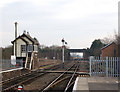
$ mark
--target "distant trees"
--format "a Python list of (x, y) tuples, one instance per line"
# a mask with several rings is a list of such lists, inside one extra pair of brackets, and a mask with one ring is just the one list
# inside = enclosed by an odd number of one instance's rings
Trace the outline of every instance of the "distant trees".
[[(56, 45), (50, 46), (49, 47), (44, 45), (39, 45), (38, 56), (39, 58), (43, 58), (47, 57), (49, 59), (54, 59), (52, 58), (57, 59), (62, 59), (62, 47)], [(13, 46), (9, 46), (5, 48), (1, 48), (2, 50), (2, 59), (11, 59), (11, 55), (13, 54)], [(70, 54), (68, 50), (67, 51), (67, 47), (65, 47), (65, 60), (69, 60), (70, 58)]]
[(85, 53), (84, 58), (88, 58), (91, 54), (90, 49), (88, 47), (85, 51)]
[(107, 35), (109, 36), (102, 38), (104, 39), (100, 39), (102, 43), (106, 44), (110, 44), (111, 42), (115, 42), (117, 45), (120, 41), (120, 36), (115, 30), (113, 35)]
[[(89, 55), (92, 56), (92, 55), (95, 56), (99, 56), (101, 53), (101, 48), (111, 43), (111, 42), (115, 42), (116, 44), (120, 45), (120, 35), (119, 36), (117, 32), (114, 32), (114, 35), (107, 35), (109, 36), (102, 38), (104, 39), (98, 39), (93, 41), (91, 45), (90, 50), (89, 48), (86, 50)], [(119, 50), (120, 48), (120, 47), (119, 45)]]
[(116, 34), (115, 37), (115, 41), (119, 46), (120, 44), (120, 34)]
[(101, 52), (101, 48), (105, 46), (107, 44), (102, 43), (100, 39), (95, 39), (92, 43), (89, 49), (88, 47), (85, 52), (85, 56), (86, 58), (90, 56), (100, 56)]
[[(44, 45), (41, 45), (39, 49), (39, 54), (38, 54), (40, 58), (45, 58), (46, 57), (50, 59), (54, 59), (52, 58), (58, 59), (62, 59), (62, 47), (56, 45), (50, 46), (49, 47)], [(69, 50), (68, 52), (67, 48), (65, 48), (65, 60), (68, 60), (70, 57)]]
[(120, 58), (120, 33), (117, 34), (119, 35), (115, 35), (116, 41), (118, 45), (118, 55)]
[(2, 49), (2, 59), (11, 59), (11, 56), (13, 52), (13, 49), (11, 45), (10, 46), (3, 48)]
[(101, 48), (105, 46), (107, 44), (103, 44), (99, 38), (98, 40), (94, 40), (92, 43), (91, 47), (90, 48), (90, 55), (97, 56), (99, 56), (101, 53)]
[(112, 43), (110, 42), (115, 42), (118, 46), (118, 54), (120, 58), (120, 32), (116, 33), (118, 32), (114, 31), (114, 35), (109, 36), (102, 39), (101, 38), (102, 43), (107, 44)]
[(106, 44), (110, 44), (111, 42), (115, 41), (115, 37), (111, 36), (107, 36), (109, 37), (105, 37), (102, 39), (100, 39), (102, 43)]

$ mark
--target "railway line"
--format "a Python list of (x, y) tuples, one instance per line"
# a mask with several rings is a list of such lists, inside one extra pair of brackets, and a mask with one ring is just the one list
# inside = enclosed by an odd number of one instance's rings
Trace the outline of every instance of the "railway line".
[[(90, 75), (87, 73), (82, 73), (78, 72), (80, 71), (80, 63), (78, 62), (69, 62), (65, 63), (66, 68), (65, 66), (64, 70), (62, 67), (62, 63), (54, 65), (53, 66), (49, 65), (50, 67), (47, 66), (47, 65), (43, 68), (37, 69), (39, 70), (34, 70), (24, 74), (10, 79), (0, 82), (0, 86), (2, 86), (2, 92), (16, 92), (18, 91), (17, 87), (20, 85), (24, 86), (26, 88), (26, 85), (32, 83), (34, 83), (30, 85), (33, 87), (33, 85), (36, 87), (35, 85), (39, 85), (39, 87), (34, 89), (38, 89), (37, 90), (36, 92), (42, 92), (40, 91), (45, 92), (50, 90), (54, 91), (52, 90), (56, 91), (54, 90), (60, 90), (64, 92), (72, 91), (72, 88), (76, 79), (77, 76), (79, 75), (83, 76), (81, 75)], [(42, 83), (40, 84), (36, 84), (35, 81), (38, 82), (38, 79), (40, 80), (39, 83)], [(26, 91), (31, 89), (28, 89), (24, 89), (24, 92), (28, 92)], [(51, 76), (53, 77), (51, 78), (47, 78), (47, 77)], [(48, 80), (44, 80), (46, 77), (47, 79)]]
[[(16, 88), (20, 85), (22, 85), (31, 81), (37, 78), (46, 74), (45, 72), (43, 73), (38, 72), (41, 71), (41, 70), (36, 70), (38, 71), (32, 71), (29, 73), (23, 74), (25, 75), (18, 76), (14, 78), (6, 80), (1, 82), (0, 84), (2, 87), (2, 92), (7, 92), (12, 91), (15, 90), (13, 91), (18, 90)], [(42, 69), (42, 71), (51, 70), (55, 70), (60, 68), (61, 66), (61, 64), (56, 64), (58, 65), (55, 65), (51, 67), (43, 69)]]
[[(4, 81), (0, 82), (0, 85), (2, 85), (2, 91), (4, 92), (12, 90), (18, 86), (19, 85), (21, 85), (29, 81), (34, 80), (34, 79), (39, 77), (47, 73), (41, 73), (37, 72), (41, 70), (35, 70), (33, 71), (32, 71), (23, 75), (12, 78)], [(52, 66), (47, 69), (51, 70), (54, 70), (60, 67), (61, 65), (62, 64), (59, 64)], [(46, 67), (45, 70), (47, 70)]]
[[(60, 75), (57, 77), (48, 85), (41, 91), (43, 92), (52, 91), (56, 91), (60, 90), (64, 92), (66, 92), (71, 89), (69, 88), (73, 85), (76, 78), (78, 74), (75, 73), (79, 70), (79, 63), (77, 63), (73, 65)], [(67, 74), (68, 71), (74, 71), (72, 75), (71, 74)]]

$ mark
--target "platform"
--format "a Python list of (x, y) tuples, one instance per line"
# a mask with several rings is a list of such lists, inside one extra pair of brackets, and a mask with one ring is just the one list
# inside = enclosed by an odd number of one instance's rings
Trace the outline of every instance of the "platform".
[(0, 82), (2, 79), (2, 81), (11, 79), (12, 78), (20, 76), (29, 72), (29, 70), (22, 67), (20, 68), (16, 68), (3, 71), (0, 71), (0, 80), (1, 78)]
[(112, 77), (113, 78), (105, 77), (77, 77), (77, 78), (74, 85), (73, 90), (73, 92), (79, 92), (77, 91), (83, 92), (81, 91), (89, 92), (104, 91), (104, 90), (109, 92), (110, 91), (117, 92), (119, 90), (118, 83), (118, 78)]
[(22, 67), (18, 68), (10, 69), (7, 70), (1, 71), (0, 72), (1, 73), (9, 72), (17, 70), (22, 70), (24, 68)]

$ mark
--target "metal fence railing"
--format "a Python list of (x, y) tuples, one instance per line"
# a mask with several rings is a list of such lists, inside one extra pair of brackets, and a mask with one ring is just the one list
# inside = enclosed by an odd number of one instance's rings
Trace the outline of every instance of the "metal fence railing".
[(2, 60), (4, 59), (0, 60), (0, 71), (12, 69), (17, 68), (23, 67), (23, 60), (22, 59), (16, 60), (14, 65), (13, 65), (11, 60)]
[(90, 75), (93, 76), (100, 76), (115, 77), (119, 77), (120, 75), (119, 71), (120, 73), (119, 69), (120, 61), (120, 58), (118, 57), (104, 57), (106, 58), (100, 57), (95, 57), (91, 56), (90, 59), (89, 63), (90, 61), (90, 69), (89, 67), (90, 71)]

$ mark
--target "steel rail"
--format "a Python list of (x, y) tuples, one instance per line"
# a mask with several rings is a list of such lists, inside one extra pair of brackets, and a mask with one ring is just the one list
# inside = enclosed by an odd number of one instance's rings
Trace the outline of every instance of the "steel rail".
[[(43, 75), (47, 73), (42, 73), (38, 75), (39, 72), (39, 70), (36, 71), (32, 71), (32, 73), (27, 73), (26, 76), (22, 77), (20, 76), (21, 78), (29, 77), (30, 75), (35, 74), (35, 75), (33, 75), (33, 77), (31, 77), (25, 80), (22, 80), (22, 81), (16, 84), (14, 84), (9, 87), (8, 87), (2, 90), (2, 92), (6, 91), (11, 89), (17, 87), (18, 85), (20, 85), (28, 81), (29, 81)], [(11, 80), (4, 81), (8, 83), (3, 83), (4, 86), (6, 84), (11, 82)], [(53, 68), (51, 69), (52, 70), (52, 69), (56, 69), (55, 66), (51, 67), (51, 68)], [(58, 69), (58, 64), (56, 65)], [(18, 79), (18, 77), (16, 78), (15, 79)], [(12, 81), (15, 81), (15, 80), (12, 80)], [(60, 65), (62, 65), (60, 64)], [(60, 66), (59, 66), (60, 67)], [(24, 74), (25, 75), (25, 74)], [(14, 78), (13, 78), (14, 79)], [(20, 78), (19, 78), (20, 79)], [(7, 81), (8, 81), (8, 82)], [(0, 85), (1, 85), (1, 84)]]
[(59, 80), (52, 85), (51, 84), (51, 88), (58, 84), (59, 83), (65, 80), (70, 78), (70, 76), (66, 76), (68, 77), (63, 78), (60, 80)]
[(79, 66), (78, 64), (74, 72), (67, 85), (64, 91), (65, 92), (68, 90), (69, 86), (73, 79), (79, 67)]
[(68, 71), (76, 64), (74, 64), (64, 72), (51, 82), (48, 86), (44, 88), (42, 92), (46, 91), (48, 88), (49, 88), (59, 79)]
[(2, 90), (2, 92), (6, 92), (7, 91), (20, 85), (31, 80), (36, 78), (37, 77), (44, 75), (44, 73), (36, 76), (34, 76), (32, 77), (27, 79), (27, 80), (22, 81), (16, 84)]
[(1, 80), (0, 85), (3, 85), (13, 81), (27, 76), (31, 76), (29, 75), (36, 73), (34, 72), (30, 73), (26, 73), (19, 76), (13, 77), (4, 81), (2, 81)]
[[(8, 79), (3, 81), (0, 81), (0, 85), (6, 84), (7, 83), (11, 81), (17, 80), (19, 78), (23, 77), (28, 76), (35, 73), (36, 71), (40, 71), (40, 69), (38, 70), (34, 70), (30, 72), (24, 74), (14, 77)], [(49, 69), (53, 70), (56, 69), (62, 64), (57, 64), (55, 65), (48, 68)], [(49, 63), (49, 65), (50, 65), (50, 64)], [(52, 65), (52, 64), (51, 63), (51, 65)], [(57, 68), (56, 67), (57, 65)], [(52, 68), (54, 69), (51, 69)]]
[[(15, 77), (13, 77), (3, 81), (0, 81), (0, 85), (6, 84), (12, 81), (17, 80), (21, 78), (26, 77), (26, 76), (29, 76), (35, 73), (38, 71), (39, 73), (44, 73), (44, 72), (39, 72), (40, 71), (40, 69), (39, 70), (34, 70), (28, 73), (26, 73)], [(61, 64), (59, 64), (49, 67), (49, 69), (54, 70), (54, 69), (57, 69), (58, 67), (60, 67)]]

